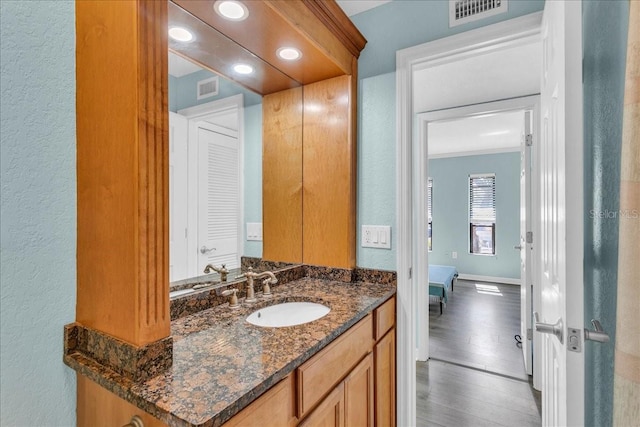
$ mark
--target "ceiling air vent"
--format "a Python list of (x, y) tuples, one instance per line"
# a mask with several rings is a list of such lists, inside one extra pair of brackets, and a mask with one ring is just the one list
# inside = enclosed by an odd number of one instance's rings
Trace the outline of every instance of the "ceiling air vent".
[(449, 14), (450, 18), (449, 26), (452, 27), (481, 19), (498, 14), (506, 12), (508, 7), (508, 0), (449, 0)]
[(219, 86), (218, 75), (210, 78), (198, 81), (197, 86), (197, 99), (199, 100), (217, 95), (219, 90)]

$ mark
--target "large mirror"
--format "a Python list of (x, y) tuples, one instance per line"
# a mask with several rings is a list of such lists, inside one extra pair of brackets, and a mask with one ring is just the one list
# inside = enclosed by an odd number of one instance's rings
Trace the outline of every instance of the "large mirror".
[(262, 93), (271, 93), (296, 87), (300, 84), (173, 3), (169, 1), (169, 156), (170, 288), (173, 297), (201, 284), (219, 281), (220, 273), (203, 274), (207, 265), (227, 268), (230, 280), (238, 274), (242, 256), (260, 258), (262, 254)]

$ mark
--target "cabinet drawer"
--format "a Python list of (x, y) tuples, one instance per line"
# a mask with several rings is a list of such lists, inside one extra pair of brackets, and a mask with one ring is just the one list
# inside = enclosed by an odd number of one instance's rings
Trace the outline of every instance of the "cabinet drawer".
[(294, 426), (297, 421), (294, 412), (294, 388), (293, 375), (290, 374), (252, 403), (225, 423), (222, 427), (246, 427), (253, 426), (260, 427), (271, 426), (275, 427), (290, 426)]
[(333, 342), (298, 368), (298, 415), (300, 419), (305, 415), (347, 375), (352, 369), (373, 347), (372, 331), (373, 325), (372, 315), (368, 314), (367, 316), (339, 337)]
[(374, 337), (376, 341), (380, 340), (395, 324), (395, 297), (392, 297), (375, 310), (374, 314), (375, 318), (375, 326)]

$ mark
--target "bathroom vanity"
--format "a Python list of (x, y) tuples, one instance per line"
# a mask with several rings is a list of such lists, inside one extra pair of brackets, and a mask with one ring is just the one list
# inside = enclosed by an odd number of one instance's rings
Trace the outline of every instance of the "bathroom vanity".
[[(277, 0), (244, 2), (249, 14), (245, 21), (226, 21), (214, 13), (215, 2), (130, 0), (117, 2), (76, 2), (78, 239), (76, 322), (65, 327), (65, 362), (78, 372), (78, 426), (131, 424), (192, 426), (245, 425), (253, 418), (272, 425), (317, 425), (329, 420), (336, 425), (393, 425), (395, 421), (395, 274), (356, 269), (356, 152), (357, 58), (367, 42), (333, 0)], [(220, 73), (228, 71), (233, 55), (216, 64), (209, 61), (221, 53), (255, 58), (263, 75), (239, 82), (263, 95), (263, 260), (303, 264), (298, 270), (279, 271), (273, 298), (232, 311), (217, 287), (170, 300), (169, 283), (167, 49)], [(255, 308), (284, 300), (320, 301), (332, 310), (315, 322), (284, 328), (259, 328), (244, 321)], [(170, 25), (183, 24), (202, 29), (193, 45), (170, 44), (166, 33)], [(302, 61), (274, 66), (276, 48), (280, 42), (293, 43), (302, 50)], [(222, 34), (225, 48), (212, 53), (198, 47), (212, 45), (208, 38), (214, 29)], [(239, 51), (227, 41), (237, 41)]]
[[(225, 303), (173, 320), (171, 326), (173, 342), (172, 365), (166, 371), (137, 379), (111, 365), (109, 359), (100, 353), (118, 353), (113, 346), (92, 346), (91, 341), (101, 340), (77, 324), (67, 325), (66, 332), (65, 362), (79, 372), (78, 425), (126, 425), (134, 415), (146, 420), (145, 425), (207, 426), (222, 425), (323, 425), (329, 419), (340, 425), (394, 425), (395, 418), (395, 274), (356, 269), (354, 283), (316, 278), (321, 275), (313, 267), (299, 266), (296, 273), (273, 287), (273, 298), (263, 299), (258, 291), (258, 302), (233, 310)], [(330, 308), (329, 313), (317, 320), (301, 325), (277, 328), (255, 326), (245, 320), (251, 313), (263, 307), (291, 301), (305, 301), (323, 304)], [(197, 298), (195, 294), (184, 298)]]

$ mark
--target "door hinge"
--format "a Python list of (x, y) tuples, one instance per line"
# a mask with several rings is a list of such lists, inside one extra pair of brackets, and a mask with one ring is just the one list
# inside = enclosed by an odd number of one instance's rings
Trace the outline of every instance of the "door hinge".
[(533, 144), (533, 135), (531, 134), (527, 134), (525, 140), (526, 146), (532, 146)]
[(532, 340), (533, 338), (533, 333), (532, 328), (528, 328), (526, 331), (526, 339), (528, 340)]
[(533, 244), (533, 233), (532, 231), (528, 231), (527, 233), (526, 231), (526, 243), (531, 244)]
[(410, 266), (408, 274), (410, 280), (412, 277), (412, 269)]

